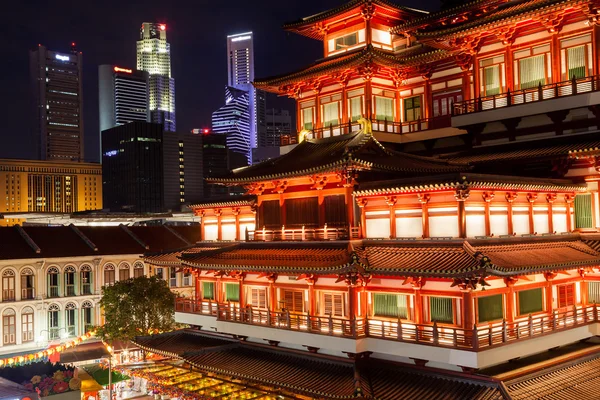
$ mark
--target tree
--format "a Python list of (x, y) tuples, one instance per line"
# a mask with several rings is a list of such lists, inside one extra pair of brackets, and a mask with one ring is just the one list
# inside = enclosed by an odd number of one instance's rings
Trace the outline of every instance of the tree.
[(104, 287), (102, 291), (102, 297), (100, 304), (104, 311), (105, 324), (97, 328), (97, 335), (104, 340), (112, 341), (116, 339), (123, 340), (129, 340), (138, 335), (145, 335), (153, 333), (175, 330), (174, 310), (175, 294), (171, 292), (165, 281), (156, 276), (148, 277), (139, 277), (117, 282), (113, 285)]

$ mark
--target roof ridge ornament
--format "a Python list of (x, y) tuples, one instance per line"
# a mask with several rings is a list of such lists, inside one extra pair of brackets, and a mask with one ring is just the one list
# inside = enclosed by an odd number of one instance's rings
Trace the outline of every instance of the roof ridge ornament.
[(361, 129), (364, 135), (372, 135), (373, 131), (372, 130), (372, 125), (371, 121), (364, 118), (360, 118), (357, 122), (361, 125)]

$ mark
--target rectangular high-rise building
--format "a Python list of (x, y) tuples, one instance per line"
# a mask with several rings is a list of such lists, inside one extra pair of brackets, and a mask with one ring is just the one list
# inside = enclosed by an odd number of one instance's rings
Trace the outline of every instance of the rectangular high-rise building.
[(163, 211), (163, 169), (162, 150), (163, 128), (161, 124), (150, 123), (142, 121), (136, 121), (115, 127), (102, 132), (102, 162), (103, 200), (104, 206), (112, 211), (159, 212)]
[(249, 102), (249, 114), (250, 122), (246, 140), (251, 149), (258, 147), (258, 138), (259, 132), (264, 131), (265, 121), (264, 115), (266, 110), (264, 93), (256, 90), (252, 84), (254, 80), (254, 63), (253, 32), (246, 32), (227, 36), (228, 69), (228, 86), (248, 92)]
[(212, 114), (212, 129), (215, 134), (221, 134), (226, 136), (227, 147), (232, 151), (242, 155), (247, 159), (247, 164), (251, 164), (252, 160), (252, 145), (249, 139), (248, 133), (250, 132), (251, 118), (249, 111), (250, 96), (248, 91), (243, 90), (228, 86), (225, 95), (225, 105)]
[(34, 142), (36, 146), (36, 158), (42, 160), (75, 161), (79, 162), (84, 160), (84, 135), (82, 81), (82, 53), (76, 51), (74, 42), (70, 53), (61, 53), (49, 50), (40, 44), (37, 49), (30, 52), (30, 68), (33, 103), (35, 108), (34, 127)]
[(164, 178), (163, 189), (164, 206), (165, 210), (176, 211), (180, 211), (182, 207), (202, 200), (203, 196), (204, 181), (203, 168), (203, 148), (202, 135), (191, 132), (178, 132), (170, 134), (163, 135), (163, 174)]
[(148, 104), (148, 88), (149, 72), (136, 70), (110, 65), (101, 65), (99, 68), (99, 113), (100, 131), (102, 131), (134, 121), (143, 121), (150, 122), (150, 110)]
[(141, 27), (140, 32), (140, 39), (137, 43), (137, 69), (149, 72), (149, 104), (152, 122), (163, 124), (165, 131), (176, 132), (175, 105), (175, 82), (171, 75), (170, 45), (167, 41), (166, 36), (166, 24), (144, 22)]

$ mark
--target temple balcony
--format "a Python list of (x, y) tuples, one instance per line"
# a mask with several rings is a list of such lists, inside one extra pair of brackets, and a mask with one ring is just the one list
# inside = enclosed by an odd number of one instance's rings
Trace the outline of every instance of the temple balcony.
[[(379, 120), (375, 119), (371, 120), (371, 125), (373, 133), (376, 139), (381, 142), (394, 143), (405, 143), (459, 135), (466, 134), (466, 131), (451, 126), (451, 117), (448, 115), (434, 118), (424, 119), (418, 119), (414, 121), (406, 122), (397, 122), (386, 120)], [(325, 138), (347, 134), (359, 131), (362, 126), (357, 122), (350, 122), (345, 124), (333, 125), (309, 130), (305, 137), (308, 139), (318, 139)]]
[(546, 85), (535, 88), (523, 89), (454, 103), (452, 111), (452, 127), (460, 128), (493, 122), (519, 119), (525, 117), (543, 114), (548, 114), (568, 110), (593, 106), (600, 103), (600, 76), (590, 76)]
[(297, 314), (284, 311), (274, 311), (255, 309), (248, 307), (242, 309), (235, 303), (220, 303), (177, 298), (175, 306), (175, 322), (197, 326), (202, 329), (249, 338), (279, 342), (282, 346), (316, 348), (335, 352), (358, 353), (367, 351), (426, 360), (438, 363), (477, 369), (483, 368), (533, 354), (600, 334), (600, 328), (597, 305), (574, 307), (566, 311), (539, 314), (517, 319), (511, 323), (503, 322), (475, 325), (472, 330), (436, 324), (417, 324), (410, 321), (359, 317), (354, 319), (337, 318), (328, 316)]
[(284, 226), (280, 229), (268, 229), (248, 230), (245, 237), (246, 241), (297, 241), (320, 240), (348, 240), (361, 238), (361, 231), (360, 227), (329, 227), (326, 225), (322, 228), (310, 228), (303, 226), (299, 228), (288, 228)]

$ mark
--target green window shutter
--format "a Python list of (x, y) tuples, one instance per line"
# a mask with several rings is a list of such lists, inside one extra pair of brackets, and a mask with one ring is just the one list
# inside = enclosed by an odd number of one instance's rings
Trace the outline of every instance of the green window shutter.
[(406, 295), (386, 294), (375, 293), (373, 296), (373, 316), (400, 318), (406, 319), (408, 315), (407, 297)]
[(488, 67), (484, 69), (485, 91), (485, 95), (488, 96), (496, 95), (500, 93), (500, 80), (499, 65)]
[(488, 296), (482, 297), (478, 297), (478, 322), (485, 322), (499, 320), (503, 319), (503, 303), (502, 294)]
[(443, 297), (429, 297), (430, 305), (430, 318), (431, 322), (438, 322), (452, 324), (454, 323), (453, 302), (453, 298)]
[(225, 283), (225, 301), (229, 301), (238, 302), (239, 300), (239, 284), (237, 283)]
[(581, 46), (573, 47), (567, 49), (568, 69), (568, 79), (577, 79), (582, 78), (586, 76), (585, 48), (585, 44)]
[(202, 298), (206, 300), (214, 300), (214, 283), (212, 282), (202, 282)]
[(592, 199), (591, 194), (582, 194), (575, 196), (574, 204), (575, 218), (575, 228), (593, 228), (592, 211)]
[(536, 288), (538, 289), (523, 290), (518, 292), (519, 304), (519, 314), (523, 315), (543, 311), (543, 297), (542, 288)]
[(600, 282), (587, 282), (588, 288), (588, 304), (600, 304)]
[(361, 102), (362, 96), (358, 96), (360, 97), (355, 97), (351, 99), (350, 98), (350, 103), (351, 121), (353, 122), (358, 121), (361, 117), (362, 119), (362, 106)]
[(519, 60), (520, 85), (520, 89), (536, 88), (540, 85), (545, 85), (545, 55), (539, 55)]
[(382, 121), (386, 120), (392, 122), (394, 113), (393, 112), (393, 99), (377, 96), (375, 97), (376, 103), (376, 120)]

